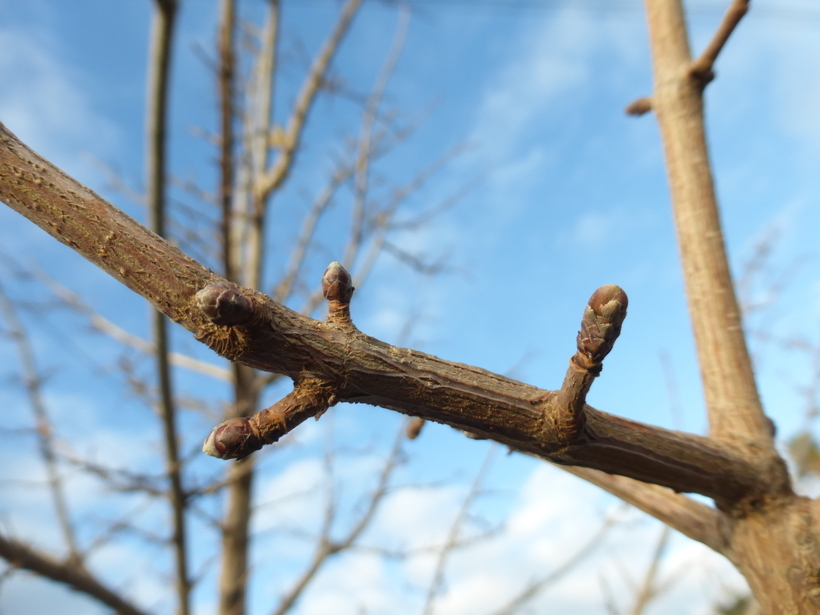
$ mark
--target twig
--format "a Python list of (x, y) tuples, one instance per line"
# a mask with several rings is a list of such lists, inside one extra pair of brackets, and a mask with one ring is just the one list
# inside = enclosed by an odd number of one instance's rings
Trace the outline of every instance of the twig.
[[(48, 287), (55, 296), (61, 300), (70, 308), (87, 317), (90, 324), (93, 328), (117, 342), (127, 345), (148, 355), (156, 353), (156, 345), (123, 329), (97, 312), (76, 294), (61, 284), (42, 270), (25, 273), (37, 279)], [(230, 381), (232, 375), (229, 370), (205, 361), (202, 361), (178, 352), (170, 352), (169, 357), (170, 364), (222, 380)]]
[(497, 448), (493, 445), (489, 445), (483, 461), (473, 481), (449, 530), (446, 538), (439, 552), (433, 574), (427, 593), (423, 610), (423, 615), (429, 615), (433, 613), (434, 605), (444, 581), (445, 571), (448, 558), (458, 543), (458, 536), (461, 531), (473, 502), (479, 494), (484, 479), (490, 467)]
[(670, 530), (669, 526), (664, 526), (657, 542), (648, 568), (644, 576), (643, 582), (639, 590), (636, 595), (634, 603), (629, 615), (642, 615), (651, 601), (657, 596), (656, 578), (662, 557), (667, 545), (670, 534)]
[(379, 116), (379, 107), (390, 79), (403, 49), (410, 19), (410, 10), (406, 4), (401, 4), (398, 20), (390, 49), (375, 82), (367, 101), (364, 112), (358, 145), (358, 152), (355, 165), (354, 200), (352, 208), (351, 230), (341, 261), (346, 267), (352, 268), (363, 239), (369, 180), (369, 172), (373, 142), (373, 127)]
[(493, 615), (512, 615), (526, 603), (536, 596), (540, 592), (558, 581), (590, 555), (598, 548), (606, 535), (612, 528), (615, 522), (613, 516), (607, 516), (601, 526), (579, 550), (554, 570), (540, 579), (532, 582), (520, 593), (501, 608), (495, 611)]
[(55, 451), (53, 430), (41, 388), (41, 383), (31, 342), (10, 300), (0, 285), (0, 313), (8, 325), (10, 334), (16, 343), (21, 367), (23, 371), (22, 375), (34, 418), (40, 453), (43, 461), (58, 523), (61, 529), (69, 554), (69, 560), (79, 563), (83, 560), (78, 548), (65, 494), (63, 481), (58, 468)]
[(262, 200), (282, 183), (289, 173), (294, 156), (299, 146), (303, 128), (309, 111), (323, 82), (327, 70), (362, 1), (363, 0), (347, 0), (340, 13), (339, 18), (333, 30), (315, 59), (298, 95), (284, 134), (282, 146), (275, 162), (257, 181), (255, 188), (256, 201), (261, 208)]
[(390, 452), (378, 478), (376, 487), (369, 497), (366, 509), (359, 518), (351, 527), (345, 537), (340, 540), (331, 540), (330, 535), (330, 528), (334, 517), (332, 503), (327, 506), (323, 530), (313, 557), (309, 565), (282, 599), (271, 615), (283, 615), (290, 610), (328, 558), (353, 547), (365, 529), (369, 526), (385, 496), (387, 492), (390, 478), (401, 460), (403, 447), (405, 425), (403, 424), (397, 432)]
[(711, 40), (702, 53), (691, 65), (690, 74), (694, 77), (704, 86), (714, 78), (713, 67), (718, 56), (732, 33), (748, 10), (749, 6), (749, 0), (733, 0)]

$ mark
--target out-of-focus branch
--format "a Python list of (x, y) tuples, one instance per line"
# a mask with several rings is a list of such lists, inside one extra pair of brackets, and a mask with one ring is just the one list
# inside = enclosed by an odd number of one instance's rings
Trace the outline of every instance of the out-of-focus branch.
[[(100, 314), (87, 304), (75, 293), (60, 283), (42, 270), (33, 270), (24, 273), (42, 282), (59, 300), (71, 309), (87, 318), (89, 323), (93, 328), (109, 337), (115, 341), (140, 351), (148, 355), (156, 353), (156, 345), (123, 329)], [(170, 352), (168, 356), (170, 364), (209, 376), (221, 380), (230, 381), (232, 376), (230, 370), (206, 361), (200, 360), (178, 352)]]
[(674, 492), (670, 489), (637, 481), (623, 476), (609, 474), (593, 469), (574, 466), (557, 466), (562, 469), (600, 487), (659, 520), (692, 539), (702, 543), (721, 554), (726, 547), (725, 538), (720, 529), (721, 518), (719, 512), (682, 494)]
[[(770, 424), (763, 411), (743, 331), (740, 312), (727, 257), (705, 135), (702, 81), (690, 71), (691, 59), (683, 9), (680, 1), (646, 0), (654, 76), (653, 109), (661, 130), (690, 315), (692, 321), (710, 428), (710, 436), (717, 441), (731, 443), (759, 459), (766, 455), (770, 466), (772, 491), (791, 488), (774, 475), (784, 475), (783, 464), (774, 450)], [(714, 48), (709, 57), (716, 55), (721, 43)], [(715, 39), (724, 40), (728, 31)]]
[(521, 592), (500, 609), (495, 611), (493, 615), (513, 615), (525, 604), (539, 593), (557, 582), (578, 565), (598, 548), (606, 535), (611, 529), (616, 521), (609, 515), (603, 522), (601, 526), (578, 551), (557, 568), (542, 578), (532, 582)]
[(642, 615), (652, 599), (657, 596), (656, 580), (660, 562), (667, 545), (670, 534), (670, 530), (669, 526), (664, 526), (654, 549), (651, 561), (643, 580), (641, 586), (636, 595), (634, 603), (629, 615)]
[[(167, 147), (168, 89), (171, 55), (177, 4), (174, 0), (157, 0), (152, 23), (149, 63), (147, 134), (147, 179), (151, 229), (160, 236), (165, 236), (167, 159)], [(178, 614), (186, 615), (190, 612), (190, 594), (191, 586), (187, 568), (186, 501), (182, 481), (176, 426), (176, 410), (174, 404), (169, 357), (168, 323), (165, 314), (152, 309), (152, 321), (160, 396), (159, 411), (163, 428), (166, 469), (170, 485), (168, 494), (173, 516), (172, 544), (174, 552)]]
[(40, 453), (43, 461), (58, 523), (61, 529), (69, 554), (69, 560), (79, 564), (83, 559), (79, 551), (64, 491), (63, 481), (57, 466), (52, 425), (41, 391), (41, 381), (30, 339), (10, 300), (0, 285), (0, 313), (9, 326), (9, 332), (17, 347), (23, 379), (34, 418)]
[(220, 225), (220, 235), (222, 243), (222, 262), (225, 279), (234, 280), (236, 275), (232, 254), (232, 208), (234, 184), (234, 137), (233, 133), (234, 111), (234, 83), (235, 61), (234, 51), (235, 5), (234, 0), (223, 0), (220, 4), (219, 38), (218, 43), (219, 60), (218, 85), (220, 128), (219, 165), (220, 170), (219, 199), (221, 208)]
[(335, 540), (329, 535), (335, 514), (332, 502), (328, 505), (321, 535), (311, 562), (283, 598), (271, 615), (283, 615), (290, 610), (323, 565), (330, 557), (353, 547), (360, 536), (369, 525), (388, 491), (389, 480), (401, 460), (406, 427), (404, 423), (397, 432), (393, 445), (382, 468), (375, 488), (369, 496), (365, 510), (343, 538)]
[(258, 209), (262, 207), (265, 198), (285, 180), (290, 171), (294, 157), (299, 147), (303, 130), (308, 113), (325, 78), (327, 70), (362, 1), (363, 0), (347, 0), (341, 11), (339, 18), (332, 32), (317, 55), (297, 97), (287, 127), (281, 135), (279, 154), (271, 167), (266, 170), (257, 180), (255, 188), (255, 199)]
[(718, 56), (734, 30), (748, 11), (749, 5), (749, 0), (733, 0), (711, 40), (700, 56), (691, 64), (690, 71), (704, 86), (714, 78), (713, 67)]
[(362, 240), (365, 221), (369, 180), (369, 172), (373, 142), (373, 129), (379, 115), (379, 108), (387, 86), (403, 49), (410, 20), (410, 10), (406, 4), (402, 4), (399, 12), (398, 21), (390, 49), (375, 82), (367, 101), (364, 112), (358, 145), (358, 150), (355, 167), (354, 201), (352, 209), (351, 229), (348, 241), (341, 260), (342, 264), (348, 268), (352, 268)]
[(325, 187), (313, 203), (310, 210), (303, 221), (301, 230), (284, 275), (272, 294), (280, 302), (286, 302), (290, 295), (297, 280), (319, 221), (322, 215), (326, 211), (338, 189), (353, 173), (353, 169), (346, 166), (341, 166), (333, 173)]
[(84, 594), (114, 610), (119, 615), (147, 615), (147, 613), (128, 601), (124, 597), (105, 585), (83, 567), (71, 560), (62, 561), (42, 552), (23, 542), (0, 535), (0, 555), (15, 568), (26, 569), (51, 580), (64, 584), (74, 590)]
[(276, 49), (279, 38), (280, 10), (280, 0), (268, 0), (269, 6), (262, 37), (262, 47), (259, 53), (254, 71), (253, 94), (253, 106), (254, 112), (250, 118), (251, 130), (251, 164), (254, 177), (258, 177), (267, 167), (269, 146), (268, 142), (273, 111), (274, 77), (276, 69)]
[(430, 615), (433, 611), (434, 606), (444, 581), (446, 564), (449, 557), (458, 543), (459, 535), (468, 516), (473, 503), (480, 493), (483, 482), (491, 466), (496, 449), (495, 445), (489, 445), (484, 460), (475, 476), (473, 481), (449, 530), (446, 538), (438, 554), (434, 571), (427, 593), (423, 610), (423, 615)]

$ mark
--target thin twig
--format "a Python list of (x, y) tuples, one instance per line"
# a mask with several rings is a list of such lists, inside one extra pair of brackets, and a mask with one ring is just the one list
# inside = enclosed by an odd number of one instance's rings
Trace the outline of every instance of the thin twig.
[(639, 590), (636, 595), (634, 603), (629, 615), (642, 615), (652, 600), (657, 597), (658, 593), (656, 582), (659, 566), (670, 536), (670, 530), (669, 526), (664, 526), (655, 547), (650, 564), (644, 576), (643, 582)]
[(410, 20), (410, 11), (407, 5), (402, 4), (399, 13), (398, 20), (390, 49), (375, 82), (367, 101), (364, 112), (358, 145), (358, 151), (355, 168), (354, 200), (352, 210), (351, 231), (341, 262), (348, 268), (352, 267), (362, 242), (365, 220), (369, 180), (369, 173), (373, 142), (373, 128), (379, 116), (379, 108), (387, 86), (403, 49)]
[[(170, 63), (177, 6), (174, 0), (157, 1), (152, 23), (149, 65), (147, 131), (147, 179), (151, 229), (160, 236), (165, 236), (166, 201), (165, 197), (167, 171), (166, 152), (167, 148), (168, 88)], [(190, 596), (191, 586), (187, 569), (186, 502), (182, 480), (177, 438), (176, 415), (172, 386), (167, 316), (156, 310), (152, 310), (152, 325), (155, 344), (156, 365), (160, 396), (159, 411), (162, 423), (167, 474), (170, 485), (168, 496), (172, 512), (172, 540), (176, 578), (177, 607), (179, 615), (187, 615), (190, 611)]]
[(77, 544), (74, 528), (72, 523), (64, 490), (63, 479), (58, 469), (53, 430), (48, 411), (41, 391), (41, 380), (30, 339), (10, 300), (0, 285), (0, 311), (9, 328), (9, 334), (16, 343), (21, 367), (23, 371), (22, 375), (34, 418), (40, 453), (43, 461), (58, 523), (61, 529), (69, 554), (69, 560), (80, 563), (82, 559)]
[(473, 481), (449, 530), (446, 538), (439, 552), (431, 581), (427, 593), (423, 610), (423, 615), (429, 615), (433, 613), (434, 605), (444, 581), (446, 564), (449, 557), (458, 543), (458, 536), (462, 529), (473, 503), (478, 496), (483, 482), (491, 466), (497, 447), (491, 444), (487, 450), (485, 457)]
[(525, 604), (546, 588), (554, 584), (577, 566), (598, 548), (606, 535), (612, 528), (615, 523), (614, 517), (607, 516), (601, 526), (579, 550), (554, 570), (540, 579), (532, 582), (519, 594), (501, 608), (495, 611), (493, 615), (512, 615), (516, 612)]
[(335, 516), (335, 511), (331, 498), (326, 509), (322, 532), (313, 557), (309, 565), (282, 599), (271, 615), (283, 615), (290, 610), (324, 563), (330, 557), (353, 547), (365, 529), (369, 526), (388, 491), (389, 480), (401, 460), (406, 426), (403, 422), (395, 437), (393, 445), (379, 476), (376, 487), (368, 498), (367, 507), (359, 518), (351, 527), (346, 536), (339, 540), (333, 540), (330, 536), (330, 529)]
[(716, 59), (736, 27), (748, 11), (749, 7), (749, 0), (733, 0), (724, 16), (713, 37), (700, 56), (691, 64), (690, 73), (697, 78), (704, 86), (714, 78), (713, 67)]

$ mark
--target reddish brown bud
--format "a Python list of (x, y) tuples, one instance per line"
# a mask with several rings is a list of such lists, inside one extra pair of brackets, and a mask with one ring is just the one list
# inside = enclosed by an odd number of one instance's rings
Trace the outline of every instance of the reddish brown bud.
[(578, 350), (593, 364), (600, 364), (612, 348), (620, 333), (622, 324), (626, 316), (628, 301), (626, 293), (619, 287), (615, 285), (605, 285), (596, 290), (590, 299), (586, 307), (577, 339)]
[(196, 293), (196, 301), (199, 308), (214, 324), (226, 326), (236, 326), (247, 322), (253, 317), (253, 307), (250, 301), (240, 290), (237, 286), (226, 282), (220, 282), (208, 285)]
[(418, 417), (416, 417), (411, 420), (407, 426), (406, 431), (406, 435), (408, 439), (413, 440), (419, 436), (421, 431), (425, 424), (425, 420)]
[(206, 439), (203, 446), (203, 451), (208, 455), (222, 459), (242, 459), (261, 448), (264, 444), (254, 432), (251, 426), (251, 420), (247, 417), (238, 417), (226, 420), (216, 427), (212, 431)]
[(338, 262), (333, 261), (327, 268), (322, 278), (322, 286), (324, 297), (329, 301), (336, 301), (342, 303), (349, 303), (355, 289), (352, 284), (352, 278), (345, 268)]

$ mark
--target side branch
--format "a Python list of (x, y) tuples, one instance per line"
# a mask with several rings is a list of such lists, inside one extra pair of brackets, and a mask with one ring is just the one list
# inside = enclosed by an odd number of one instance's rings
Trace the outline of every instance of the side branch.
[[(764, 489), (768, 479), (754, 461), (738, 455), (734, 449), (701, 437), (633, 422), (584, 406), (585, 427), (570, 445), (551, 428), (546, 416), (556, 394), (474, 367), (447, 361), (416, 351), (394, 347), (363, 334), (347, 323), (314, 321), (283, 306), (262, 293), (237, 287), (221, 296), (237, 308), (223, 325), (211, 319), (225, 314), (216, 292), (216, 303), (202, 311), (194, 295), (211, 284), (232, 285), (158, 237), (35, 154), (0, 125), (0, 199), (131, 288), (224, 357), (260, 370), (288, 375), (296, 382), (309, 378), (335, 383), (337, 400), (375, 405), (447, 424), (564, 465), (580, 465), (730, 502)], [(344, 297), (346, 292), (338, 279), (329, 284)]]
[[(777, 461), (769, 425), (761, 404), (743, 331), (741, 315), (728, 262), (710, 165), (703, 118), (703, 89), (690, 70), (692, 64), (683, 11), (680, 3), (667, 0), (646, 0), (654, 74), (653, 110), (661, 130), (690, 315), (692, 320), (711, 434), (716, 439), (750, 451), (750, 456), (769, 455), (772, 460), (772, 484), (788, 489), (784, 467)], [(731, 28), (727, 26), (706, 57), (706, 63), (716, 55)], [(724, 24), (737, 23), (728, 18)]]
[(749, 0), (733, 0), (722, 20), (712, 39), (699, 57), (691, 63), (690, 73), (704, 86), (714, 78), (713, 67), (718, 56), (734, 30), (748, 11), (749, 5)]

